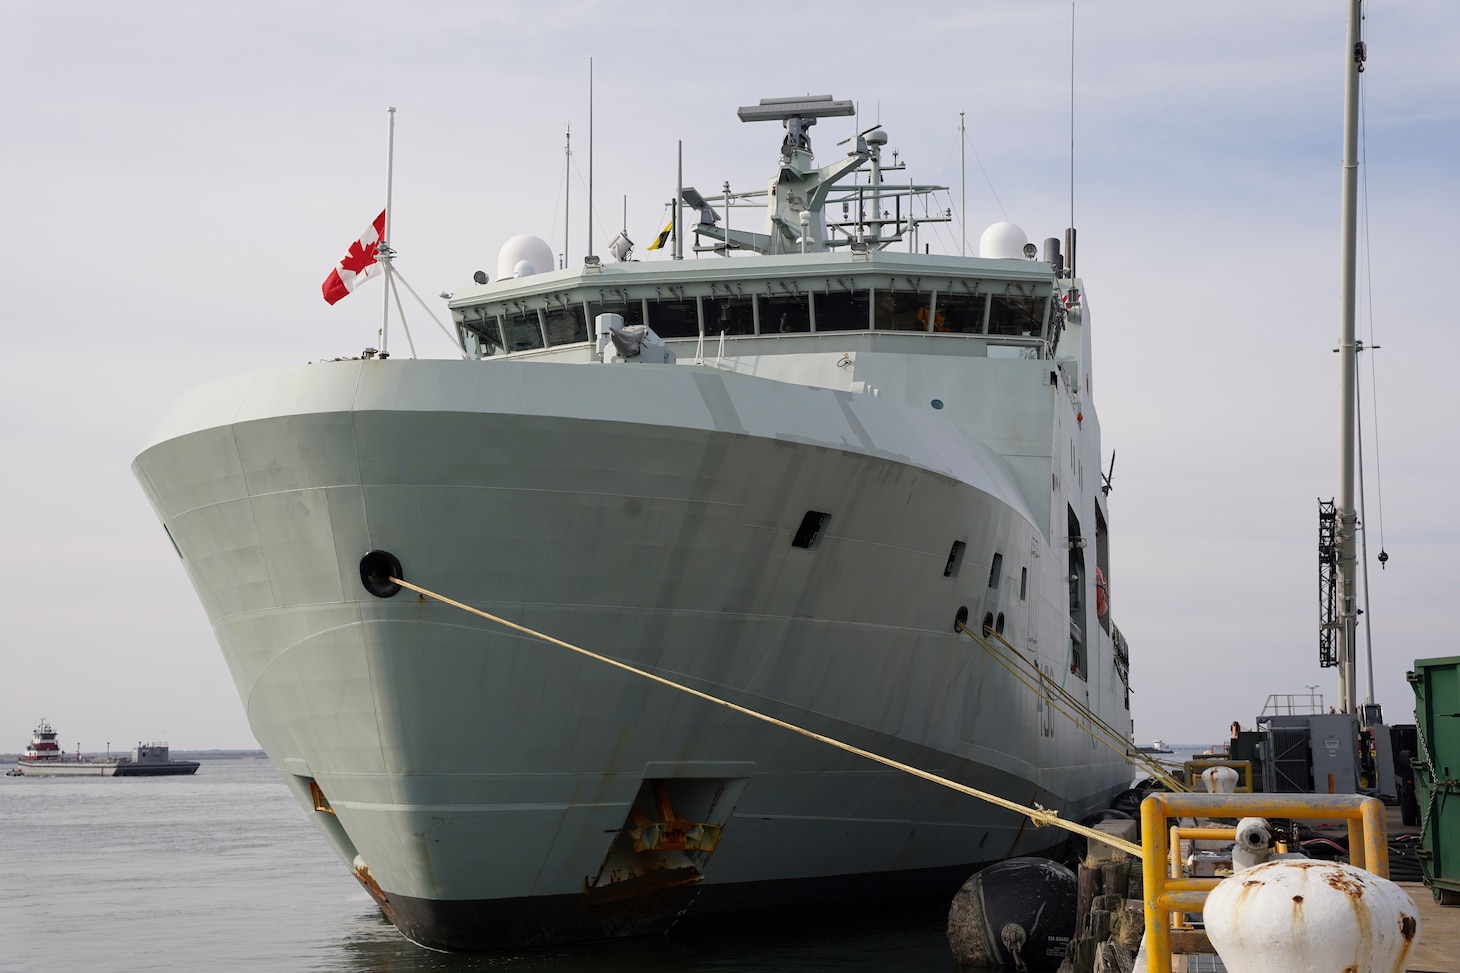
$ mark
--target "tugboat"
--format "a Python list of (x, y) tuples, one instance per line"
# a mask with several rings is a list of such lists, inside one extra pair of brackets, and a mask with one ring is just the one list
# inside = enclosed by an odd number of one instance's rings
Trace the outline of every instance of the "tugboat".
[(78, 750), (74, 757), (65, 755), (57, 741), (57, 731), (43, 718), (33, 733), (32, 741), (18, 759), (15, 769), (6, 773), (11, 776), (159, 776), (195, 774), (200, 765), (197, 761), (170, 760), (168, 744), (163, 743), (139, 743), (130, 756), (107, 757), (103, 759), (83, 758)]

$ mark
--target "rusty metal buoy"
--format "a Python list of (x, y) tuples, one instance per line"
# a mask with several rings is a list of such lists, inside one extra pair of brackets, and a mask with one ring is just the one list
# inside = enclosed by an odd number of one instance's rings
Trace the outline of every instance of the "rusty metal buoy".
[(1228, 877), (1209, 894), (1203, 912), (1209, 939), (1229, 973), (1296, 973), (1314, 970), (1348, 970), (1354, 973), (1391, 973), (1405, 968), (1405, 958), (1419, 936), (1419, 910), (1410, 896), (1396, 884), (1351, 864), (1286, 859), (1267, 862)]

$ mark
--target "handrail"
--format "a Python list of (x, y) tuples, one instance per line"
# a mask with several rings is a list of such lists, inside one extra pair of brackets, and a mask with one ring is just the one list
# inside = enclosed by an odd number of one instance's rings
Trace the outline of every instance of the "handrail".
[[(1124, 758), (1129, 764), (1142, 768), (1173, 790), (1183, 790), (1187, 787), (1158, 761), (1147, 758), (1124, 736), (1084, 703), (1046, 675), (1035, 661), (1026, 656), (997, 632), (986, 631), (982, 636), (962, 621), (955, 623), (955, 628), (967, 635), (989, 653), (990, 657), (1055, 710), (1063, 715), (1096, 741)], [(1022, 666), (1004, 656), (1005, 652)], [(1002, 651), (995, 649), (994, 642), (1002, 647)]]
[(1217, 837), (1206, 832), (1224, 829), (1168, 827), (1168, 819), (1186, 817), (1255, 817), (1289, 819), (1345, 819), (1348, 823), (1350, 863), (1388, 879), (1388, 848), (1383, 804), (1375, 798), (1356, 795), (1196, 794), (1157, 793), (1149, 795), (1141, 804), (1146, 935), (1147, 973), (1171, 973), (1171, 926), (1173, 914), (1202, 912), (1208, 893), (1219, 880), (1175, 877), (1166, 874), (1172, 863), (1171, 848), (1182, 837)]

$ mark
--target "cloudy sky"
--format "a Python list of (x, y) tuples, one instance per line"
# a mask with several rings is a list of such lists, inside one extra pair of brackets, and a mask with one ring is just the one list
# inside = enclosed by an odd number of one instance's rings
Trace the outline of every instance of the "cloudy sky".
[[(462, 286), (515, 233), (533, 232), (562, 250), (563, 135), (571, 123), (576, 155), (570, 253), (585, 252), (589, 57), (595, 70), (595, 238), (599, 250), (627, 215), (630, 237), (647, 244), (674, 189), (676, 141), (683, 140), (686, 181), (706, 190), (764, 185), (780, 133), (738, 123), (733, 110), (767, 96), (825, 93), (858, 101), (864, 125), (880, 119), (914, 178), (958, 187), (959, 112), (969, 130), (968, 236), (1006, 215), (1036, 238), (1059, 234), (1069, 220), (1069, 4), (1065, 2), (771, 3), (441, 3), (35, 4), (1, 0), (0, 293), (4, 341), (0, 410), (0, 750), (20, 748), (41, 715), (88, 751), (164, 737), (180, 748), (253, 747), (244, 713), (200, 607), (128, 466), (169, 403), (188, 387), (242, 371), (355, 353), (376, 342), (379, 291), (327, 307), (318, 289), (334, 260), (383, 205), (386, 106), (397, 107), (394, 242), (404, 276), (423, 297)], [(1233, 718), (1250, 724), (1269, 693), (1336, 692), (1333, 672), (1317, 668), (1316, 503), (1337, 493), (1339, 176), (1345, 5), (1338, 0), (1192, 2), (1084, 0), (1077, 11), (1075, 219), (1095, 330), (1094, 375), (1107, 464), (1114, 449), (1112, 610), (1132, 644), (1137, 738), (1218, 741)], [(1373, 0), (1367, 22), (1363, 338), (1383, 346), (1362, 364), (1370, 558), (1387, 549), (1388, 570), (1370, 569), (1376, 695), (1396, 723), (1413, 711), (1404, 673), (1415, 658), (1458, 654), (1448, 576), (1460, 556), (1453, 390), (1460, 342), (1449, 305), (1460, 199), (1460, 27), (1444, 0)], [(447, 340), (417, 311), (412, 330), (422, 356), (451, 355)], [(824, 154), (855, 122), (832, 118), (812, 131)]]

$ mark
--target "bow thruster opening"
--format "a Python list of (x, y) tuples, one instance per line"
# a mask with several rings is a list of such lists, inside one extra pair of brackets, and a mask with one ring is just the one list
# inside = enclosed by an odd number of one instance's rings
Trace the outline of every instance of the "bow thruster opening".
[(402, 587), (390, 579), (404, 577), (400, 562), (392, 553), (380, 550), (371, 550), (360, 560), (360, 573), (362, 584), (369, 593), (380, 598), (391, 598), (400, 591)]

